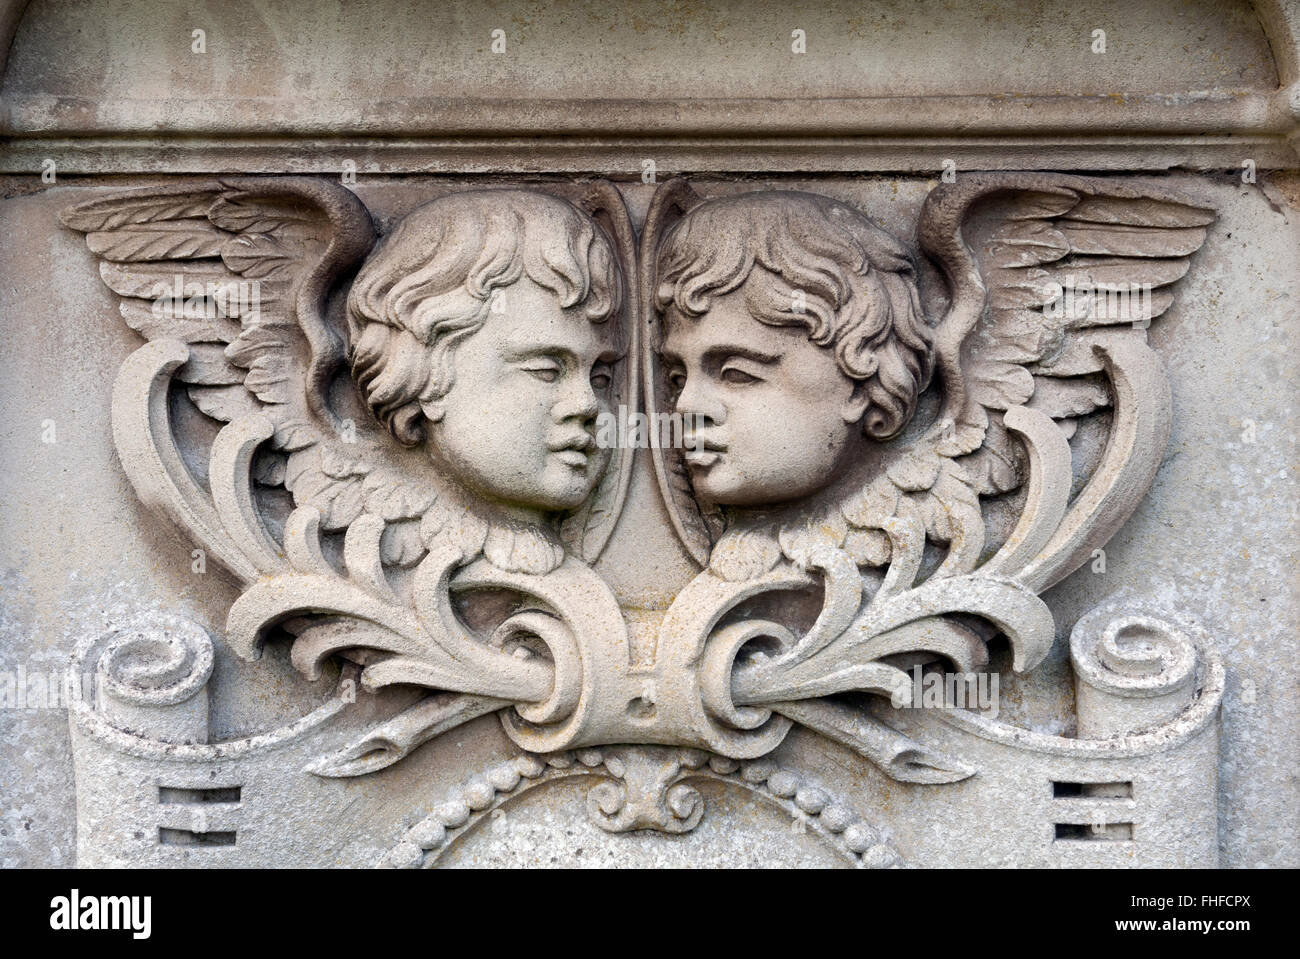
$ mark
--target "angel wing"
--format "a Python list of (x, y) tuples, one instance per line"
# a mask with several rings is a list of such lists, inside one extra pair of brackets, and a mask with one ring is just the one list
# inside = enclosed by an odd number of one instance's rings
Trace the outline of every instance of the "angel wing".
[[(139, 190), (82, 203), (61, 213), (64, 224), (85, 234), (106, 285), (120, 296), (123, 318), (155, 346), (150, 357), (171, 356), (168, 369), (200, 411), (223, 423), (243, 423), (266, 444), (261, 449), (249, 434), (236, 444), (260, 485), (286, 487), (296, 506), (315, 509), (321, 533), (347, 532), (356, 524), (379, 536), (382, 563), (409, 568), (426, 555), (429, 538), (460, 518), (453, 504), (436, 505), (436, 489), (421, 480), (428, 463), (391, 443), (363, 410), (340, 413), (330, 399), (338, 379), (346, 380), (344, 335), (326, 316), (326, 296), (336, 281), (361, 260), (375, 239), (369, 213), (350, 191), (324, 181), (302, 178), (258, 178)], [(251, 523), (253, 534), (231, 543), (214, 514), (193, 503), (175, 505), (138, 467), (139, 422), (117, 431), (127, 451), (122, 460), (143, 494), (195, 535), (245, 583), (282, 567), (281, 550)], [(562, 534), (578, 554), (593, 559), (603, 546), (627, 486), (629, 464), (624, 456), (581, 511), (567, 519)], [(557, 564), (562, 553), (558, 543), (529, 543), (522, 530), (514, 537), (486, 530), (484, 547), (503, 568), (533, 569)], [(623, 226), (606, 192), (594, 187), (580, 199), (594, 216), (606, 219), (621, 247), (630, 247), (630, 227)], [(236, 493), (241, 481), (212, 472), (213, 498)], [(619, 399), (631, 399), (625, 384)]]
[[(917, 229), (921, 246), (942, 268), (952, 288), (949, 308), (936, 329), (936, 358), (944, 405), (930, 429), (894, 458), (878, 481), (842, 505), (846, 540), (861, 565), (884, 565), (894, 552), (883, 521), (895, 517), (922, 527), (929, 540), (949, 548), (938, 576), (980, 572), (1012, 577), (1040, 592), (1073, 571), (1126, 520), (1147, 490), (1163, 455), (1170, 424), (1169, 389), (1160, 359), (1147, 345), (1147, 328), (1174, 302), (1174, 290), (1205, 238), (1215, 213), (1161, 186), (1059, 175), (973, 175), (929, 194)], [(1106, 452), (1081, 493), (1067, 504), (1072, 475), (1070, 446), (1076, 418), (1104, 407), (1113, 407)], [(1031, 483), (1021, 521), (992, 557), (987, 556), (985, 522), (979, 499), (1012, 491)]]
[[(409, 683), (470, 694), (486, 709), (548, 700), (557, 668), (527, 657), (517, 644), (537, 632), (554, 645), (574, 642), (562, 608), (548, 619), (533, 608), (506, 621), (487, 644), (464, 628), (450, 608), (451, 577), (484, 556), (477, 579), (540, 595), (540, 608), (564, 607), (567, 595), (585, 590), (618, 610), (607, 589), (584, 564), (566, 562), (565, 541), (580, 558), (593, 559), (607, 539), (627, 488), (630, 451), (622, 450), (591, 499), (554, 534), (520, 523), (492, 522), (434, 482), (429, 457), (394, 444), (361, 404), (347, 369), (344, 324), (331, 313), (330, 292), (368, 252), (376, 236), (367, 210), (350, 191), (318, 179), (276, 177), (223, 180), (126, 192), (72, 206), (61, 214), (64, 224), (83, 233), (127, 322), (149, 341), (126, 360), (114, 386), (113, 428), (122, 464), (143, 502), (166, 513), (246, 586), (227, 619), (227, 640), (239, 654), (256, 659), (269, 626), (284, 624), (296, 635), (291, 658), (313, 679), (327, 656), (346, 651), (364, 664), (363, 684)], [(610, 234), (621, 261), (630, 262), (632, 235), (620, 197), (607, 183), (562, 188)], [(177, 389), (209, 417), (223, 423), (207, 455), (179, 447), (171, 421)], [(263, 489), (283, 485), (293, 508), (274, 523)], [(614, 389), (616, 403), (636, 405), (635, 360)], [(399, 593), (386, 568), (412, 568)], [(565, 572), (543, 589), (534, 582), (563, 565)], [(325, 538), (339, 532), (341, 547)]]
[[(1126, 520), (1145, 493), (1163, 456), (1170, 425), (1170, 393), (1159, 358), (1146, 343), (1146, 327), (1173, 303), (1173, 289), (1205, 238), (1214, 213), (1158, 186), (1057, 175), (972, 175), (929, 194), (918, 229), (921, 246), (939, 264), (950, 285), (949, 304), (935, 331), (938, 413), (880, 449), (879, 470), (848, 496), (811, 501), (717, 534), (691, 493), (688, 476), (662, 451), (661, 485), (679, 533), (706, 569), (676, 597), (659, 632), (661, 654), (684, 666), (697, 664), (709, 740), (738, 749), (780, 734), (791, 718), (871, 758), (870, 744), (823, 697), (851, 691), (888, 695), (899, 705), (910, 701), (909, 681), (896, 656), (939, 656), (967, 674), (988, 664), (987, 640), (1005, 634), (1018, 672), (1032, 668), (1046, 655), (1055, 635), (1054, 617), (1037, 594), (1073, 571)], [(809, 588), (820, 578), (822, 605), (816, 621), (799, 636), (772, 606), (772, 622), (745, 606), (762, 592)], [(1100, 460), (1073, 499), (1074, 463), (1069, 441), (1074, 419), (1110, 406), (1109, 434)], [(1023, 488), (1023, 507), (1009, 537), (990, 547), (982, 499)], [(645, 236), (652, 240), (700, 199), (683, 183), (657, 195)], [(940, 756), (926, 781), (962, 778), (971, 770)], [(943, 558), (924, 570), (927, 543), (938, 547)], [(663, 384), (648, 374), (647, 397), (662, 395)], [(653, 334), (654, 312), (645, 300), (646, 324)]]
[[(355, 444), (357, 423), (338, 416), (326, 398), (346, 356), (344, 339), (325, 318), (326, 295), (338, 277), (358, 263), (373, 243), (374, 231), (367, 211), (350, 192), (316, 180), (264, 178), (137, 190), (79, 204), (60, 214), (65, 225), (86, 234), (87, 247), (100, 258), (100, 277), (121, 298), (120, 311), (127, 323), (151, 342), (149, 352), (127, 361), (114, 409), (124, 414), (131, 403), (129, 373), (162, 363), (145, 386), (169, 373), (203, 413), (220, 422), (245, 424), (250, 433), (238, 443), (230, 432), (221, 447), (238, 447), (242, 467), (253, 466), (258, 484), (285, 486), (297, 505), (316, 508), (322, 532), (344, 530), (365, 513), (395, 527), (386, 537), (385, 554), (390, 561), (412, 560), (413, 547), (401, 524), (420, 517), (430, 498), (368, 459)], [(234, 540), (217, 514), (218, 501), (245, 490), (244, 509), (253, 507), (248, 486), (211, 463), (212, 510), (195, 497), (178, 504), (161, 487), (144, 441), (151, 431), (147, 418), (123, 420), (115, 431), (125, 466), (143, 498), (167, 512), (245, 583), (279, 569), (282, 560), (264, 532)], [(163, 463), (173, 475), (181, 464)], [(263, 439), (267, 450), (254, 452)]]
[[(765, 528), (726, 528), (695, 500), (679, 450), (656, 450), (656, 467), (674, 525), (693, 557), (727, 580), (760, 577), (784, 557), (799, 564), (817, 547), (843, 548), (861, 568), (891, 566), (903, 545), (909, 553), (934, 543), (946, 552), (934, 576), (956, 576), (978, 568), (1045, 588), (1071, 572), (1129, 516), (1154, 476), (1167, 438), (1170, 402), (1159, 359), (1146, 345), (1146, 328), (1173, 303), (1173, 293), (1215, 214), (1160, 186), (1068, 175), (970, 175), (933, 191), (925, 202), (918, 231), (921, 246), (940, 266), (951, 287), (948, 310), (935, 327), (937, 384), (943, 396), (938, 416), (885, 446), (876, 479), (839, 502), (802, 504), (790, 519)], [(1083, 492), (1068, 504), (1072, 472), (1069, 440), (1077, 417), (1114, 406), (1107, 450)], [(642, 271), (664, 231), (702, 198), (681, 180), (663, 186), (652, 202), (642, 243)], [(1030, 486), (1020, 522), (1004, 542), (990, 547), (982, 500)], [(666, 393), (661, 371), (646, 363), (648, 403)], [(653, 342), (655, 311), (646, 300), (643, 320)], [(654, 285), (642, 276), (642, 297)]]

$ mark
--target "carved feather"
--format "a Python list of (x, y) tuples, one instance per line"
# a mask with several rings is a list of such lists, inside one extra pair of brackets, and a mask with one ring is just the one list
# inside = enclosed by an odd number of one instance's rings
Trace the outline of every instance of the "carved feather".
[[(280, 178), (243, 180), (184, 188), (151, 188), (90, 201), (63, 211), (61, 218), (66, 225), (86, 233), (89, 248), (102, 258), (101, 275), (106, 285), (122, 298), (121, 311), (128, 324), (150, 340), (175, 339), (191, 344), (190, 359), (176, 374), (202, 413), (228, 423), (255, 413), (268, 416), (274, 429), (271, 445), (290, 454), (272, 461), (274, 469), (258, 466), (257, 481), (278, 480), (293, 494), (295, 505), (317, 508), (324, 531), (345, 529), (373, 499), (384, 519), (410, 519), (412, 511), (394, 508), (396, 502), (429, 504), (432, 495), (403, 490), (408, 481), (398, 477), (390, 494), (380, 499), (362, 488), (374, 464), (348, 459), (335, 425), (325, 418), (305, 374), (313, 364), (339, 364), (342, 353), (323, 316), (323, 295), (305, 299), (300, 294), (310, 287), (322, 295), (331, 278), (355, 265), (374, 240), (368, 216), (350, 192), (318, 181)], [(388, 537), (389, 552), (411, 561), (411, 535)], [(322, 345), (335, 349), (332, 357), (319, 355)]]
[[(927, 199), (918, 231), (922, 244), (953, 282), (952, 308), (940, 326), (969, 325), (957, 363), (948, 362), (950, 403), (945, 412), (958, 428), (975, 428), (981, 433), (978, 448), (953, 461), (980, 496), (1008, 492), (1022, 483), (1020, 443), (1001, 424), (1002, 414), (1024, 404), (1059, 420), (1062, 435), (1072, 435), (1076, 418), (1111, 402), (1107, 388), (1088, 376), (1102, 367), (1089, 346), (1103, 329), (1115, 329), (1113, 336), (1145, 338), (1145, 328), (1173, 305), (1173, 288), (1188, 270), (1188, 257), (1202, 245), (1215, 214), (1159, 186), (1055, 175), (976, 175), (955, 186), (940, 186)], [(980, 209), (981, 227), (973, 230), (971, 212)], [(926, 524), (933, 540), (939, 524)]]

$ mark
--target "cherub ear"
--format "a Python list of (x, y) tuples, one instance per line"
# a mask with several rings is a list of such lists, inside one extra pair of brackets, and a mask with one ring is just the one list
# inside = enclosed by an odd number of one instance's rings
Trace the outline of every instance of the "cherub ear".
[(870, 409), (871, 404), (866, 381), (853, 379), (852, 391), (842, 405), (841, 412), (845, 421), (854, 424), (859, 423)]

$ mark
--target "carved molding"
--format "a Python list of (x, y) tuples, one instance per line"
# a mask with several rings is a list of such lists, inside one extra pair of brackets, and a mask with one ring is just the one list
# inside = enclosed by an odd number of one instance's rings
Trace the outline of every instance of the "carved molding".
[(906, 864), (877, 828), (865, 822), (847, 805), (792, 771), (766, 760), (745, 763), (693, 750), (677, 750), (660, 747), (625, 747), (613, 749), (590, 749), (544, 756), (527, 754), (493, 767), (478, 778), (447, 794), (434, 812), (409, 829), (401, 841), (385, 854), (377, 865), (388, 868), (432, 868), (441, 855), (483, 820), (490, 820), (523, 793), (553, 781), (577, 778), (596, 780), (586, 795), (591, 821), (609, 833), (649, 828), (672, 834), (693, 830), (704, 813), (703, 798), (688, 783), (709, 778), (744, 788), (785, 811), (798, 824), (822, 838), (851, 865), (870, 869), (901, 868)]
[[(365, 89), (342, 96), (268, 87), (260, 71), (248, 79), (254, 93), (240, 97), (182, 89), (160, 96), (144, 76), (138, 79), (145, 92), (128, 95), (14, 84), (0, 115), (0, 134), (6, 141), (0, 172), (37, 174), (52, 156), (66, 173), (259, 173), (276, 170), (338, 175), (350, 161), (370, 173), (574, 173), (640, 176), (642, 159), (653, 156), (662, 170), (799, 172), (915, 171), (933, 175), (948, 159), (964, 170), (1024, 169), (1101, 170), (1238, 169), (1248, 157), (1261, 169), (1298, 167), (1297, 14), (1284, 0), (1254, 0), (1252, 10), (1225, 11), (1224, 21), (1246, 21), (1274, 75), (1241, 86), (1230, 73), (1212, 73), (1169, 86), (1159, 77), (1140, 75), (1138, 88), (1070, 95), (1071, 84), (1043, 91), (1041, 76), (1011, 77), (1004, 92), (934, 93), (913, 78), (898, 91), (867, 75), (842, 80), (846, 87), (834, 97), (799, 96), (799, 86), (744, 97), (706, 88), (689, 96), (567, 96), (542, 88), (509, 96), (431, 95), (414, 84), (404, 96), (384, 92), (380, 110)], [(22, 2), (8, 3), (0, 20), (0, 76), (14, 32), (49, 30), (53, 15)], [(744, 56), (781, 48), (783, 37), (734, 29), (726, 39)], [(1187, 56), (1187, 49), (1159, 33), (1142, 39), (1154, 62)], [(1009, 16), (990, 36), (1055, 22), (1052, 5), (1018, 20)], [(948, 49), (938, 37), (911, 58), (940, 71)], [(864, 57), (873, 56), (898, 35), (860, 37)], [(614, 42), (643, 42), (624, 22)], [(357, 58), (384, 55), (360, 46)], [(478, 41), (458, 32), (464, 47)], [(55, 57), (54, 76), (67, 67)], [(285, 56), (303, 55), (288, 43)]]

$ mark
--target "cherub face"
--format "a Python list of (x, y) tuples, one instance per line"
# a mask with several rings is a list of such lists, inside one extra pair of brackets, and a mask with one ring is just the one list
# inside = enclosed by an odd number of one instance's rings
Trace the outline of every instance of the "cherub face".
[(696, 494), (718, 505), (749, 507), (773, 505), (800, 499), (825, 487), (863, 442), (859, 421), (870, 404), (862, 389), (839, 369), (833, 352), (811, 342), (805, 329), (767, 326), (750, 316), (740, 290), (713, 299), (708, 312), (697, 318), (685, 317), (671, 307), (666, 316), (668, 331), (661, 352), (685, 427), (686, 459)]
[(593, 323), (577, 310), (563, 310), (556, 295), (525, 277), (498, 293), (499, 299), (482, 327), (453, 348), (454, 381), (448, 393), (425, 409), (430, 420), (428, 449), (440, 468), (480, 495), (532, 511), (550, 512), (576, 508), (589, 496), (605, 470), (609, 453), (595, 445), (596, 418), (608, 408), (613, 364), (621, 358), (613, 346), (614, 322)]

